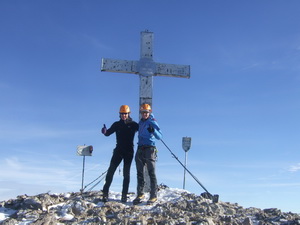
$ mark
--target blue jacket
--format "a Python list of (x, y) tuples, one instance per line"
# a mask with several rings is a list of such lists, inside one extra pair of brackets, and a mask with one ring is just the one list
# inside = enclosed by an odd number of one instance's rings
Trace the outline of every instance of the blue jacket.
[[(157, 122), (156, 121), (153, 114), (150, 114), (149, 118), (146, 120), (141, 119), (139, 123), (138, 142), (138, 146), (142, 146), (144, 145), (151, 146), (155, 146), (155, 139), (159, 140), (162, 138), (162, 134)], [(148, 130), (149, 126), (153, 127), (155, 132), (151, 133)]]

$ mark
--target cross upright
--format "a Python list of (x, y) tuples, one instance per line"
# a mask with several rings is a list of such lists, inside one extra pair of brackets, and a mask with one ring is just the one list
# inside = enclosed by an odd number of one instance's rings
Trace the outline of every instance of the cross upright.
[(182, 65), (170, 64), (158, 63), (154, 62), (153, 57), (153, 32), (146, 31), (141, 31), (141, 43), (140, 58), (138, 61), (130, 60), (122, 60), (116, 59), (102, 58), (101, 71), (136, 74), (140, 77), (139, 100), (139, 106), (146, 103), (152, 107), (153, 85), (153, 76), (164, 76), (184, 78), (190, 78), (190, 65)]

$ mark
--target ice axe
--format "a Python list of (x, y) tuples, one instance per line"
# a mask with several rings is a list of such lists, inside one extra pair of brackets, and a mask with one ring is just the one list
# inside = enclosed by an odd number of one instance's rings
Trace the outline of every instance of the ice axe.
[(180, 164), (192, 177), (205, 191), (205, 192), (201, 194), (201, 196), (207, 199), (209, 199), (213, 201), (213, 203), (218, 203), (219, 197), (219, 195), (213, 195), (209, 192), (208, 191), (203, 185), (197, 178), (197, 177), (194, 176), (178, 158), (171, 150), (161, 138), (162, 143), (165, 145), (165, 146), (170, 152), (172, 155)]

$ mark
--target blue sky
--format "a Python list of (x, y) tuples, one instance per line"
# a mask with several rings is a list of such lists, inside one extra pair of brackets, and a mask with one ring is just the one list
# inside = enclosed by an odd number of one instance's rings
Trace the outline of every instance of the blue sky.
[[(115, 136), (105, 137), (99, 132), (103, 124), (109, 126), (118, 119), (119, 106), (126, 103), (131, 107), (133, 119), (138, 120), (139, 80), (138, 75), (100, 72), (101, 58), (138, 60), (140, 55), (140, 32), (146, 30), (154, 32), (154, 60), (161, 63), (184, 64), (191, 66), (191, 79), (163, 77), (154, 77), (153, 110), (164, 136), (163, 140), (183, 162), (182, 136), (192, 137), (192, 146), (188, 154), (188, 167), (212, 194), (219, 194), (221, 201), (235, 202), (244, 207), (270, 208), (276, 207), (286, 211), (299, 212), (300, 166), (300, 103), (300, 2), (295, 0), (240, 1), (236, 0), (220, 1), (150, 1), (138, 0), (118, 1), (74, 0), (28, 1), (4, 0), (0, 2), (0, 105), (0, 146), (1, 150), (0, 167), (0, 201), (25, 193), (31, 195), (50, 191), (55, 192), (80, 191), (81, 185), (82, 157), (76, 155), (76, 145), (94, 145), (94, 156), (86, 158), (85, 184), (92, 181), (107, 169), (115, 143)], [(157, 142), (159, 157), (157, 164), (158, 182), (176, 188), (183, 188), (183, 170), (161, 142)], [(198, 195), (204, 190), (187, 174), (186, 189)], [(121, 191), (122, 177), (118, 170), (110, 190)], [(135, 164), (132, 163), (130, 191), (136, 191), (136, 179)], [(95, 189), (102, 189), (103, 183)]]

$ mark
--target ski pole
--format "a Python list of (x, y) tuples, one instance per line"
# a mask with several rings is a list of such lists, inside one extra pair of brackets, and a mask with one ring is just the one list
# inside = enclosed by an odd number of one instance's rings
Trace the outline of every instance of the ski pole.
[(208, 192), (208, 191), (203, 185), (186, 167), (171, 150), (161, 138), (162, 143), (165, 145), (165, 146), (170, 152), (172, 155), (181, 165), (194, 179), (210, 196), (214, 196), (212, 195)]

